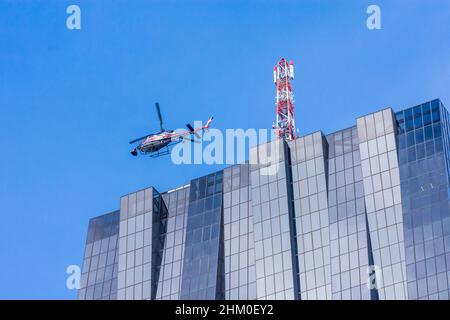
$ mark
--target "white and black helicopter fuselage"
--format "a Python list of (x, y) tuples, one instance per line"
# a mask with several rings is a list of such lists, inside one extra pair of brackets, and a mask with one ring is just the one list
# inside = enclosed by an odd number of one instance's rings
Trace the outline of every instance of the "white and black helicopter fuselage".
[(147, 135), (129, 142), (131, 144), (139, 142), (139, 145), (129, 152), (135, 157), (139, 153), (143, 155), (148, 155), (155, 157), (169, 153), (169, 146), (173, 144), (185, 141), (198, 142), (190, 137), (194, 135), (199, 139), (198, 131), (204, 130), (208, 129), (212, 121), (213, 117), (209, 118), (205, 125), (194, 129), (190, 124), (185, 125), (189, 130), (179, 132), (164, 130), (162, 126), (162, 119), (159, 104), (155, 103), (156, 108), (159, 120), (160, 120), (160, 131), (156, 133)]
[(132, 156), (133, 155), (137, 155), (137, 151), (138, 151), (142, 154), (147, 154), (156, 152), (165, 147), (169, 145), (173, 141), (169, 134), (168, 133), (170, 132), (163, 132), (163, 133), (148, 137), (140, 143), (141, 144), (131, 151)]

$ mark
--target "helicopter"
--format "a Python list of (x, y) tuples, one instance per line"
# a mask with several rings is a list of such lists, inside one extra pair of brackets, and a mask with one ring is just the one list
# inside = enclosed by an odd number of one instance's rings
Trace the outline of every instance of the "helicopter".
[(152, 157), (158, 157), (169, 153), (169, 147), (178, 143), (188, 141), (199, 143), (199, 141), (191, 138), (193, 136), (201, 138), (198, 132), (208, 129), (214, 117), (209, 118), (204, 126), (194, 128), (188, 123), (186, 126), (188, 131), (176, 132), (172, 130), (165, 130), (163, 127), (163, 122), (159, 104), (157, 101), (155, 105), (160, 125), (160, 131), (135, 139), (128, 143), (133, 144), (139, 141), (139, 145), (130, 151), (131, 155), (136, 156), (140, 153), (142, 155), (149, 155)]

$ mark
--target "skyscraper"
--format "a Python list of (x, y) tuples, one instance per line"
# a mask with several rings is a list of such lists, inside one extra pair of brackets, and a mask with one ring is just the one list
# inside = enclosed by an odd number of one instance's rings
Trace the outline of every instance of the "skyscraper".
[(449, 299), (450, 273), (450, 223), (449, 190), (450, 176), (449, 113), (438, 99), (396, 113), (388, 108), (357, 118), (354, 126), (326, 135), (320, 131), (288, 141), (276, 140), (251, 149), (249, 161), (193, 180), (187, 185), (165, 192), (159, 192), (153, 187), (128, 194), (120, 198), (120, 210), (90, 220), (78, 299)]

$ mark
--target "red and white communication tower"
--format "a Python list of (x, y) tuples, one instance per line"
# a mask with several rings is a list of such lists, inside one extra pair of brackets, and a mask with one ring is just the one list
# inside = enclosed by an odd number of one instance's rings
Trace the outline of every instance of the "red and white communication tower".
[(292, 60), (288, 63), (285, 58), (281, 58), (274, 68), (274, 82), (276, 86), (277, 93), (276, 98), (276, 121), (273, 127), (278, 138), (281, 138), (289, 141), (295, 139), (294, 101), (292, 86), (292, 81), (294, 78), (294, 65)]

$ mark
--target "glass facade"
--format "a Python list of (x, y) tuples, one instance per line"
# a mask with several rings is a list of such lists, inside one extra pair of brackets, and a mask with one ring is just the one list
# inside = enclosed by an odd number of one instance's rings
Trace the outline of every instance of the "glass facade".
[(293, 180), (293, 195), (295, 206), (295, 215), (297, 246), (297, 257), (300, 271), (298, 275), (300, 284), (300, 299), (331, 299), (331, 269), (329, 231), (330, 224), (328, 206), (326, 162), (326, 142), (321, 132), (313, 133), (290, 142), (291, 160), (291, 168)]
[(225, 298), (233, 300), (244, 299), (256, 299), (256, 282), (255, 259), (253, 224), (253, 218), (251, 211), (250, 172), (248, 163), (231, 167), (224, 170), (223, 204), (224, 210), (224, 239), (225, 283)]
[(81, 276), (80, 287), (78, 294), (78, 299), (83, 300), (98, 300), (102, 299), (107, 300), (112, 300), (117, 299), (118, 251), (119, 217), (120, 212), (116, 211), (111, 213), (94, 218), (90, 220), (89, 225)]
[(435, 100), (397, 113), (396, 118), (398, 123), (397, 136), (399, 150), (400, 173), (402, 196), (402, 202), (405, 236), (405, 241), (408, 295), (410, 299), (449, 299), (450, 253), (450, 221), (448, 164), (449, 158), (448, 140), (449, 136), (448, 127), (449, 115), (439, 101)]
[(157, 192), (152, 188), (148, 188), (122, 197), (120, 201), (119, 255), (118, 270), (118, 299), (147, 299), (154, 298), (154, 293), (155, 269), (155, 265), (158, 261), (154, 256), (153, 232), (155, 228), (154, 220), (158, 213), (155, 209), (157, 201), (153, 201), (153, 197), (157, 197)]
[(222, 202), (223, 180), (223, 172), (221, 171), (198, 179), (192, 180), (190, 185), (189, 201), (189, 205), (186, 228), (185, 251), (183, 265), (181, 293), (181, 299), (224, 299), (224, 274), (223, 243)]
[(449, 299), (450, 277), (450, 115), (438, 99), (395, 113), (389, 108), (357, 118), (354, 126), (326, 135), (319, 131), (288, 141), (273, 141), (250, 149), (248, 161), (191, 181), (188, 185), (160, 193), (153, 187), (122, 196), (119, 211), (90, 219), (78, 299), (220, 299), (244, 300), (267, 299), (337, 300), (418, 299)]
[(156, 299), (161, 300), (176, 300), (180, 299), (181, 279), (184, 253), (186, 222), (186, 215), (189, 202), (189, 185), (161, 195), (164, 203), (167, 203), (167, 225), (160, 237), (165, 240), (165, 245), (160, 247), (161, 264), (157, 286)]
[(276, 141), (262, 145), (250, 150), (250, 162), (252, 194), (252, 209), (254, 225), (256, 280), (257, 299), (285, 299), (290, 300), (298, 297), (298, 282), (295, 278), (298, 271), (298, 266), (295, 258), (296, 246), (296, 240), (293, 228), (293, 211), (291, 178), (287, 174), (289, 162), (289, 154), (286, 144)]
[(330, 235), (330, 243), (332, 290), (332, 299), (371, 299), (371, 293), (366, 283), (370, 263), (371, 250), (368, 245), (367, 219), (364, 195), (363, 179), (361, 165), (357, 127), (355, 126), (327, 136), (327, 140), (329, 148), (328, 155), (328, 195)]
[(357, 119), (362, 174), (364, 185), (364, 195), (368, 226), (374, 264), (372, 267), (379, 270), (378, 276), (376, 280), (378, 292), (380, 299), (406, 299), (406, 273), (403, 222), (398, 161), (395, 134), (395, 118), (391, 109), (386, 109)]

